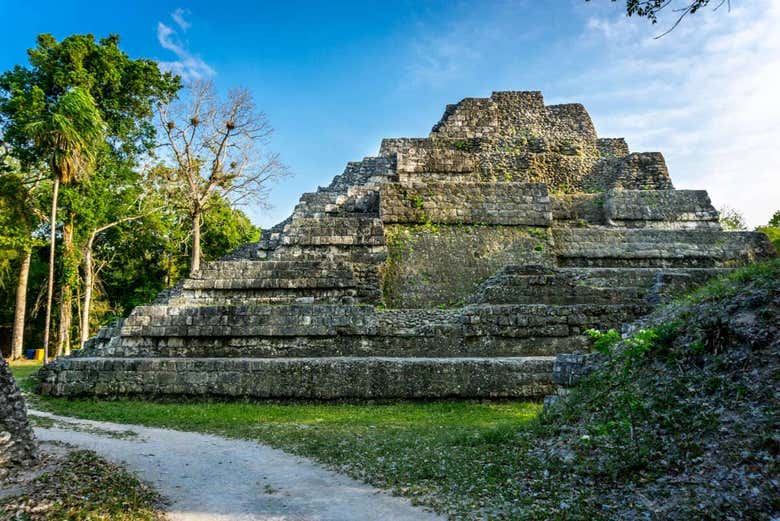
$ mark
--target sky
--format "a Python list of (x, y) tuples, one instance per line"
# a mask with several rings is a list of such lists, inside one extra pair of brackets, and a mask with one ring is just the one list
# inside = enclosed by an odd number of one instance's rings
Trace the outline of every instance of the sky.
[(655, 39), (675, 21), (671, 12), (653, 27), (645, 20), (625, 17), (622, 3), (605, 0), (495, 0), (421, 0), (324, 2), (190, 1), (68, 2), (41, 0), (33, 8), (19, 1), (0, 0), (0, 19), (11, 20), (0, 34), (0, 71), (26, 62), (26, 49), (35, 45), (35, 35), (46, 32), (60, 39), (73, 33), (120, 34), (122, 48), (133, 57), (151, 58), (187, 78), (210, 78), (223, 93), (233, 87), (247, 87), (275, 129), (271, 145), (294, 175), (271, 186), (270, 209), (253, 204), (243, 208), (256, 224), (268, 227), (288, 216), (301, 194), (327, 184), (351, 161), (376, 154), (382, 137), (426, 137), (446, 106), (465, 97), (485, 97), (498, 90), (541, 90), (548, 104), (577, 102), (585, 104), (601, 137), (626, 137), (632, 151), (663, 151), (676, 188), (707, 189), (716, 207), (726, 205), (742, 212), (751, 226), (765, 224), (780, 205), (780, 27), (780, 0), (730, 0), (731, 8), (707, 8), (688, 18), (671, 34)]

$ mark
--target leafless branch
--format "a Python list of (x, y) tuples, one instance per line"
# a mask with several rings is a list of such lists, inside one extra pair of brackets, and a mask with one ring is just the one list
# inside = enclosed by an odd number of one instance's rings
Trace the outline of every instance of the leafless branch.
[(251, 95), (246, 89), (232, 89), (224, 99), (217, 96), (211, 82), (198, 81), (189, 86), (184, 97), (159, 106), (158, 114), (165, 146), (171, 152), (164, 182), (172, 192), (178, 190), (178, 198), (187, 209), (193, 222), (193, 267), (197, 266), (198, 244), (200, 219), (214, 198), (215, 193), (234, 204), (251, 200), (264, 205), (269, 194), (268, 185), (271, 181), (288, 175), (289, 171), (276, 154), (269, 152), (267, 148), (273, 129), (264, 113), (257, 111)]

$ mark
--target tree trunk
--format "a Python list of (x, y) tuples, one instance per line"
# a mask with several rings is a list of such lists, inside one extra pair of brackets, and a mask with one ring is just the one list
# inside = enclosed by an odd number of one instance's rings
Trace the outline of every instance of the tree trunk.
[(73, 244), (74, 228), (72, 219), (68, 219), (63, 228), (63, 256), (64, 260), (63, 281), (61, 287), (60, 296), (59, 331), (56, 354), (58, 356), (70, 354), (70, 330), (72, 323), (72, 306), (71, 264), (73, 257)]
[(94, 232), (90, 237), (84, 251), (84, 292), (82, 309), (80, 347), (83, 348), (85, 343), (89, 337), (89, 319), (93, 285), (93, 271), (92, 250), (95, 237)]
[(193, 213), (192, 218), (192, 230), (193, 234), (192, 245), (192, 253), (190, 275), (193, 275), (200, 267), (200, 250), (201, 252), (200, 244), (201, 208), (196, 208)]
[(51, 227), (50, 240), (49, 270), (48, 281), (47, 299), (43, 345), (44, 355), (44, 364), (47, 364), (49, 359), (49, 345), (54, 282), (54, 270), (55, 250), (56, 228), (57, 205), (59, 186), (59, 178), (55, 175), (53, 190), (51, 215), (50, 226)]
[(12, 343), (12, 359), (17, 360), (23, 358), (24, 330), (25, 324), (26, 304), (28, 280), (32, 254), (32, 250), (26, 250), (24, 254), (19, 274), (19, 279), (17, 287)]

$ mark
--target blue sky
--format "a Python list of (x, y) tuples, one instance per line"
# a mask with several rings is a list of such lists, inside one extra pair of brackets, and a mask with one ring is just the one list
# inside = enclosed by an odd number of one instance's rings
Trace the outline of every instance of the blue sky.
[(677, 188), (707, 188), (716, 206), (727, 205), (743, 211), (751, 225), (763, 224), (780, 205), (780, 34), (780, 0), (731, 0), (732, 11), (701, 11), (663, 39), (652, 39), (672, 22), (663, 18), (655, 28), (642, 20), (626, 19), (618, 5), (605, 0), (456, 1), (252, 2), (230, 1), (37, 2), (32, 10), (29, 4), (0, 0), (0, 19), (13, 20), (0, 35), (0, 70), (24, 62), (37, 33), (50, 32), (60, 39), (72, 33), (121, 34), (122, 46), (131, 56), (154, 58), (191, 76), (211, 77), (219, 89), (246, 86), (276, 129), (272, 145), (296, 175), (273, 186), (270, 209), (244, 208), (256, 223), (267, 227), (287, 217), (302, 192), (314, 190), (342, 171), (346, 162), (376, 153), (382, 137), (426, 136), (446, 105), (467, 97), (489, 96), (493, 90), (542, 90), (548, 103), (583, 102), (602, 137), (626, 136), (633, 151), (663, 151)]

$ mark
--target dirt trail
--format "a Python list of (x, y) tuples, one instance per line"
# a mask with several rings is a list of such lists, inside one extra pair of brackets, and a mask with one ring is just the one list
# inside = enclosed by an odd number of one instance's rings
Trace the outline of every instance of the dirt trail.
[(122, 463), (170, 499), (169, 516), (171, 521), (433, 521), (443, 518), (413, 506), (406, 500), (395, 497), (338, 473), (324, 469), (308, 460), (253, 442), (195, 433), (75, 419), (31, 410), (33, 415), (50, 419), (53, 424), (34, 429), (39, 439), (65, 442), (96, 452), (110, 461)]

